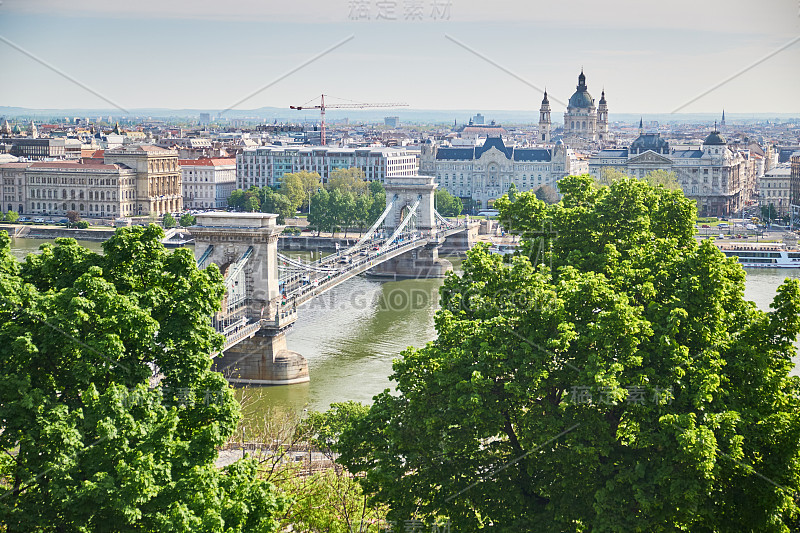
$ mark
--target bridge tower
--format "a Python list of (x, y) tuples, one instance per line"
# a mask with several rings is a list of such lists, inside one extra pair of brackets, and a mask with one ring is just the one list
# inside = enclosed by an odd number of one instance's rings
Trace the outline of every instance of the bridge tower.
[(284, 331), (296, 320), (296, 310), (285, 308), (281, 300), (277, 256), (277, 240), (284, 227), (276, 225), (277, 215), (262, 213), (237, 213), (211, 212), (196, 215), (196, 225), (189, 229), (195, 240), (195, 253), (200, 269), (212, 263), (217, 264), (224, 277), (227, 290), (220, 313), (215, 318), (217, 329), (233, 340), (214, 360), (214, 369), (223, 373), (230, 382), (244, 384), (265, 385), (299, 383), (309, 381), (307, 362), (300, 354), (287, 350)]
[(390, 233), (400, 225), (407, 212), (418, 202), (416, 209), (415, 227), (422, 237), (430, 239), (430, 243), (423, 248), (411, 251), (396, 258), (385, 262), (368, 271), (369, 276), (394, 279), (413, 278), (444, 277), (447, 271), (452, 271), (452, 263), (438, 257), (438, 250), (444, 241), (437, 238), (438, 231), (434, 207), (435, 177), (420, 175), (387, 177), (385, 184), (387, 206), (390, 210), (387, 215), (384, 224), (386, 231)]

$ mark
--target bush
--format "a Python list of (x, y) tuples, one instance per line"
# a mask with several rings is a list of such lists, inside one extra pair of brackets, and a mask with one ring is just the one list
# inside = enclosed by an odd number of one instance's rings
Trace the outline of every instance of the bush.
[(170, 228), (177, 226), (177, 222), (174, 218), (170, 213), (166, 213), (163, 217), (163, 227), (167, 229)]
[(88, 221), (82, 220), (80, 220), (74, 224), (77, 229), (88, 229), (90, 225)]
[(182, 227), (186, 227), (190, 226), (195, 225), (196, 221), (196, 219), (192, 214), (188, 213), (184, 213), (180, 218), (179, 222)]

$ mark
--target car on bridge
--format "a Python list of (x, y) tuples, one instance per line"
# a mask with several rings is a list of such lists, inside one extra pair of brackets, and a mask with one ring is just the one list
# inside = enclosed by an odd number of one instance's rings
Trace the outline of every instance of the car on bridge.
[(340, 264), (349, 264), (352, 262), (352, 258), (348, 256), (344, 256), (346, 257), (342, 257), (339, 261)]

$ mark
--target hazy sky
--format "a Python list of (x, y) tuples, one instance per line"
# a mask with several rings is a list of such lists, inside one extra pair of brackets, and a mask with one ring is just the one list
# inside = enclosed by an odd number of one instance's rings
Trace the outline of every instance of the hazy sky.
[(753, 67), (682, 109), (683, 112), (717, 112), (723, 108), (732, 113), (780, 112), (800, 114), (800, 0), (673, 0), (669, 1), (569, 0), (558, 2), (451, 0), (297, 0), (289, 3), (260, 0), (4, 0), (0, 6), (0, 105), (43, 108), (110, 107), (102, 98), (68, 80), (13, 47), (18, 46), (124, 108), (151, 107), (225, 109), (316, 57), (313, 61), (239, 105), (238, 109), (303, 104), (321, 93), (361, 102), (406, 102), (416, 109), (538, 109), (542, 97), (537, 88), (547, 87), (554, 113), (561, 114), (577, 83), (577, 76), (583, 66), (591, 94), (598, 100), (603, 86), (612, 113), (668, 113), (746, 68)]

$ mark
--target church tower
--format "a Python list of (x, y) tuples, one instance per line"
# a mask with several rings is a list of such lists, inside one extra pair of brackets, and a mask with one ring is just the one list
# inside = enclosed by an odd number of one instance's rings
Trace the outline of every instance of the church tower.
[(725, 116), (725, 112), (723, 108), (721, 121), (720, 123), (720, 127), (723, 128), (726, 126)]
[(607, 102), (605, 98), (604, 89), (601, 94), (597, 111), (597, 128), (598, 138), (600, 141), (604, 141), (608, 139), (608, 111)]
[(544, 92), (544, 97), (541, 104), (540, 111), (539, 127), (540, 141), (544, 143), (549, 143), (551, 139), (550, 135), (551, 133), (551, 119), (550, 115), (551, 111), (546, 89)]

